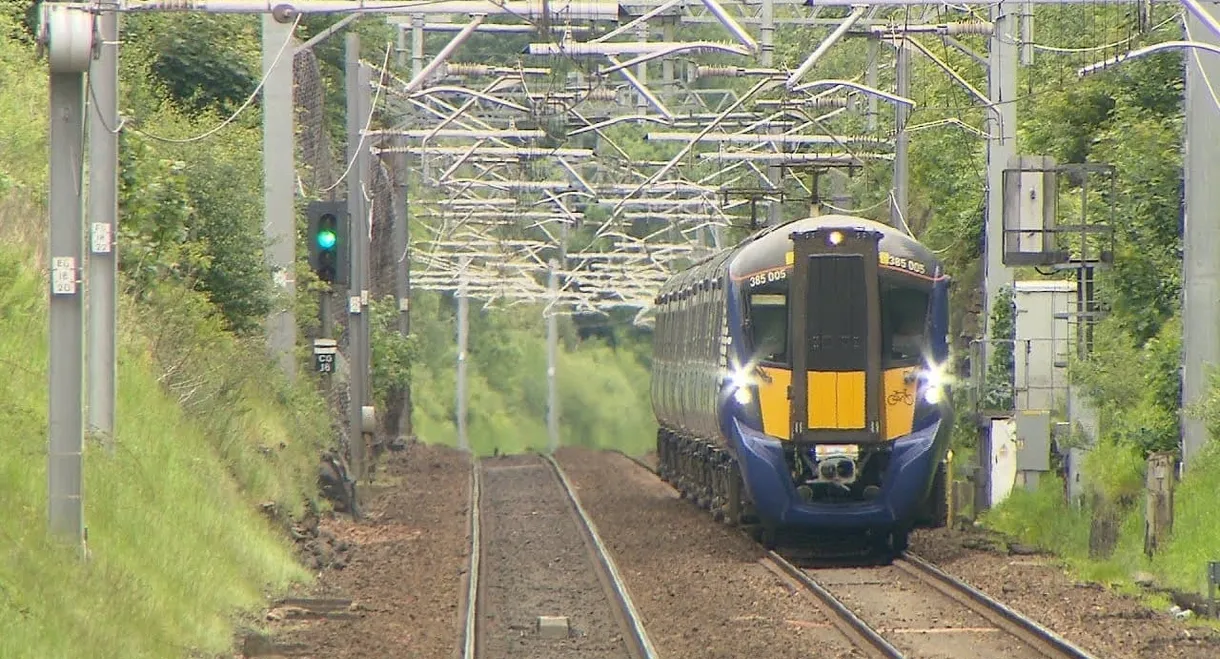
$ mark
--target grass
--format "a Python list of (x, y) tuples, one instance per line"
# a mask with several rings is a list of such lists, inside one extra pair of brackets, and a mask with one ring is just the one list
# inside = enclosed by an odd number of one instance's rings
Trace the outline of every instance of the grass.
[[(1220, 560), (1220, 513), (1214, 504), (1220, 495), (1220, 449), (1213, 442), (1176, 488), (1174, 527), (1169, 542), (1150, 559), (1144, 553), (1144, 502), (1142, 493), (1132, 498), (1134, 504), (1117, 512), (1118, 540), (1113, 553), (1105, 558), (1091, 558), (1088, 553), (1092, 512), (1090, 505), (1072, 506), (1063, 500), (1062, 479), (1045, 476), (1035, 491), (1016, 490), (1000, 505), (983, 516), (983, 524), (1054, 553), (1080, 578), (1108, 585), (1120, 591), (1139, 595), (1149, 604), (1165, 610), (1170, 605), (1164, 597), (1143, 592), (1134, 585), (1134, 574), (1143, 572), (1153, 575), (1159, 586), (1207, 595), (1206, 568), (1208, 561)], [(1141, 475), (1132, 473), (1132, 461), (1110, 454), (1114, 449), (1102, 447), (1097, 457), (1085, 463), (1090, 483), (1109, 495), (1130, 493), (1131, 483), (1140, 481)]]
[(221, 441), (207, 432), (208, 416), (189, 415), (158, 381), (159, 368), (146, 344), (129, 338), (121, 348), (115, 451), (111, 454), (90, 441), (85, 448), (85, 511), (91, 559), (78, 562), (71, 552), (48, 538), (46, 526), (46, 335), (45, 278), (26, 264), (26, 249), (0, 244), (0, 325), (0, 365), (8, 375), (0, 385), (0, 420), (6, 450), (0, 453), (0, 500), (6, 504), (0, 523), (0, 657), (169, 657), (196, 651), (215, 654), (230, 648), (237, 612), (258, 608), (267, 592), (309, 577), (296, 563), (286, 538), (253, 504), (268, 498), (297, 505), (307, 484), (313, 448), (302, 446), (256, 463), (257, 444), (291, 437), (298, 426), (293, 414), (262, 392), (244, 391), (250, 410), (233, 414), (233, 434)]
[(11, 191), (23, 191), (38, 199), (45, 196), (49, 168), (47, 156), (48, 77), (45, 61), (39, 63), (27, 48), (21, 47), (9, 36), (16, 28), (6, 6), (0, 16), (0, 87), (5, 90), (0, 96), (0, 199), (6, 198)]
[(166, 283), (139, 305), (125, 297), (120, 300), (120, 342), (115, 450), (111, 453), (90, 439), (84, 447), (84, 504), (88, 538), (88, 560), (49, 537), (47, 526), (47, 286), (45, 221), (46, 177), (46, 70), (29, 49), (13, 41), (13, 6), (0, 11), (0, 107), (0, 283), (0, 398), (0, 504), (0, 658), (24, 659), (90, 657), (157, 658), (222, 654), (230, 650), (242, 613), (261, 608), (269, 594), (310, 577), (295, 561), (293, 549), (280, 524), (260, 512), (261, 504), (273, 502), (280, 511), (299, 514), (312, 498), (317, 451), (330, 435), (325, 407), (305, 383), (292, 388), (278, 378), (259, 344), (242, 342), (224, 331), (217, 316), (201, 295)]

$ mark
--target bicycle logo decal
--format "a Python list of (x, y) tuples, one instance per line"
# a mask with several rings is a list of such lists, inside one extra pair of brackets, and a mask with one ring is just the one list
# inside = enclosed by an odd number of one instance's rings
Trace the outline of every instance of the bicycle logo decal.
[(895, 405), (901, 402), (908, 406), (913, 404), (913, 397), (907, 389), (904, 388), (891, 392), (887, 398), (888, 405)]

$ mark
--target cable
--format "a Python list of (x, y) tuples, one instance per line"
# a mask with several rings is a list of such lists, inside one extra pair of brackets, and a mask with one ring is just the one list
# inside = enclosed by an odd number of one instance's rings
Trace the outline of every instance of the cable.
[[(360, 132), (360, 138), (355, 148), (353, 157), (349, 160), (345, 169), (330, 186), (320, 190), (319, 194), (328, 192), (332, 190), (345, 180), (358, 157), (358, 152), (362, 148), (367, 137), (371, 123), (379, 102), (384, 84), (378, 84), (376, 93), (370, 106), (370, 110), (363, 127)], [(381, 77), (384, 78), (384, 73), (393, 46), (392, 42), (387, 42), (383, 62), (379, 70), (383, 72)], [(367, 191), (362, 191), (367, 200)]]
[[(132, 126), (130, 130), (151, 139), (162, 142), (182, 144), (200, 141), (212, 136), (237, 119), (253, 102), (267, 81), (271, 72), (278, 64), (283, 54), (295, 36), (295, 31), (299, 24), (303, 14), (298, 13), (288, 34), (271, 65), (261, 78), (258, 84), (245, 101), (231, 116), (209, 131), (193, 137), (184, 139), (169, 138), (156, 135)], [(127, 120), (122, 119), (118, 128), (122, 128)]]
[[(1082, 53), (1102, 51), (1116, 48), (1120, 46), (1124, 46), (1139, 39), (1142, 35), (1136, 34), (1132, 36), (1113, 43), (1097, 46), (1073, 48), (1050, 46), (1031, 42), (1030, 45), (1036, 50), (1054, 53)], [(1165, 26), (1182, 18), (1184, 12), (1179, 11), (1172, 17), (1150, 28), (1147, 32), (1152, 32)]]
[[(571, 103), (565, 103), (563, 114), (571, 114), (589, 124), (590, 122), (584, 119), (577, 109), (582, 104), (600, 90), (605, 88), (608, 84), (608, 77), (597, 76), (597, 83), (578, 93)], [(553, 32), (548, 29), (545, 36), (552, 43), (559, 47), (559, 56), (565, 58), (574, 64), (576, 69), (589, 76), (589, 72), (585, 64), (563, 48), (563, 44), (556, 39)], [(524, 75), (519, 71), (520, 83), (528, 98), (530, 93), (530, 87)], [(538, 27), (536, 22), (523, 16), (518, 15), (511, 11), (507, 13), (515, 15), (529, 24)], [(611, 147), (621, 152), (620, 148), (599, 131), (597, 130)], [(551, 149), (552, 154), (563, 145), (557, 145)], [(429, 98), (430, 103), (437, 103), (439, 99)], [(564, 283), (564, 290), (570, 285), (571, 280)], [(449, 108), (450, 117), (457, 110)], [(488, 126), (484, 122), (474, 119), (474, 122)], [(522, 64), (519, 58), (517, 65), (520, 70)]]
[[(1094, 52), (1113, 49), (1126, 45), (1138, 40), (1145, 35), (1137, 33), (1129, 37), (1108, 44), (1075, 48), (1046, 45), (1033, 42), (1027, 42), (1030, 46), (1039, 51), (1062, 54), (1074, 54)], [(1179, 11), (1171, 17), (1149, 28), (1147, 32), (1151, 33), (1182, 18), (1185, 12)], [(1012, 45), (1027, 45), (1019, 37), (1006, 33), (999, 37), (1000, 41)]]
[(825, 201), (820, 201), (820, 205), (845, 215), (852, 215), (861, 216), (866, 213), (870, 212), (890, 203), (893, 196), (892, 190), (890, 196), (885, 198), (878, 202), (866, 207), (852, 209), (842, 208)]

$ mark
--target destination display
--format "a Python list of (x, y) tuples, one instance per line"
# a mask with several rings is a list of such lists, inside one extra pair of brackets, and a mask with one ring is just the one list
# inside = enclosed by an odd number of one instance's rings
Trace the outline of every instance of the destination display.
[[(748, 287), (753, 288), (777, 281), (784, 281), (792, 267), (793, 253), (789, 251), (785, 256), (786, 265), (766, 269), (746, 275), (744, 278)], [(905, 271), (919, 275), (928, 275), (929, 269), (925, 263), (911, 258), (899, 256), (886, 251), (879, 251), (879, 266)]]

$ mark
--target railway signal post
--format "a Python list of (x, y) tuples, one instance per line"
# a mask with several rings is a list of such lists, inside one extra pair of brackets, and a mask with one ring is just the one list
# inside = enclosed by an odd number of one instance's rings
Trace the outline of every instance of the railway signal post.
[[(319, 345), (338, 346), (333, 337), (332, 302), (335, 289), (348, 283), (350, 279), (349, 239), (350, 233), (350, 219), (347, 215), (347, 200), (310, 202), (306, 211), (308, 224), (307, 243), (309, 265), (320, 281), (327, 283), (330, 288), (319, 293), (319, 313), (321, 324), (321, 338), (314, 340), (315, 369), (319, 374), (330, 375), (336, 371), (335, 355), (338, 348), (319, 351)], [(331, 389), (333, 381), (328, 377), (323, 379), (322, 386), (328, 393)], [(326, 356), (330, 359), (324, 363)]]

